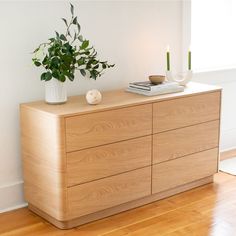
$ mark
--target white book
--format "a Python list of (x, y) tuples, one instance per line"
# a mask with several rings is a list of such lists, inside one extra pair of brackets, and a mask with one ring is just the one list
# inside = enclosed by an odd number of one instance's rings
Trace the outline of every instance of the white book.
[(173, 89), (177, 87), (175, 86), (179, 86), (177, 82), (167, 82), (167, 81), (161, 84), (156, 85), (149, 82), (150, 81), (147, 81), (143, 82), (139, 82), (129, 83), (129, 88), (133, 88), (142, 90), (147, 91), (160, 91), (164, 89)]
[(147, 91), (139, 89), (133, 88), (128, 87), (126, 90), (128, 92), (135, 93), (147, 96), (153, 96), (165, 94), (181, 92), (184, 91), (184, 86), (178, 86), (180, 85), (176, 86), (172, 88), (167, 88), (156, 91)]

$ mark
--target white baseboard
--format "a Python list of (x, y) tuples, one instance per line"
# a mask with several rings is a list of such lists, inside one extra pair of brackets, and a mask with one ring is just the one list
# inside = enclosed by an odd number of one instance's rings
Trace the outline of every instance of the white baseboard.
[(28, 205), (27, 204), (24, 199), (23, 192), (23, 181), (20, 181), (13, 183), (2, 186), (0, 186), (0, 213), (1, 213), (24, 207)]
[(236, 146), (233, 147), (225, 149), (221, 149), (220, 152), (221, 153), (228, 152), (236, 150)]

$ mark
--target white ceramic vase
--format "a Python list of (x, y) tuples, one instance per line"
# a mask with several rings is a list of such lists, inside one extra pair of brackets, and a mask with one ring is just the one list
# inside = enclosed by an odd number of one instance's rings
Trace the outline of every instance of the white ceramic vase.
[(45, 82), (45, 99), (46, 103), (53, 104), (62, 104), (66, 102), (67, 100), (67, 94), (66, 90), (65, 83), (53, 78), (50, 80)]

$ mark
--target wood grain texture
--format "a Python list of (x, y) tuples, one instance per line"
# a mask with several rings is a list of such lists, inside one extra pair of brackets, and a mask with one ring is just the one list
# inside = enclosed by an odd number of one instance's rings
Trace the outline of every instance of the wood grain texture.
[[(220, 88), (216, 87), (190, 83), (183, 93), (172, 94), (147, 98), (143, 96), (118, 91), (104, 93), (103, 103), (96, 106), (91, 106), (79, 101), (82, 97), (69, 98), (68, 104), (53, 106), (38, 102), (21, 105), (22, 149), (24, 164), (24, 174), (26, 199), (29, 203), (32, 210), (56, 225), (58, 224), (65, 228), (81, 224), (138, 206), (212, 181), (212, 176), (217, 170), (217, 157), (218, 149), (198, 153), (179, 158), (179, 154), (183, 155), (192, 151), (197, 152), (210, 147), (211, 137), (216, 130), (213, 125), (206, 128), (204, 132), (209, 132), (208, 139), (200, 138), (202, 133), (195, 132), (197, 136), (191, 140), (196, 144), (195, 148), (189, 144), (189, 148), (182, 146), (182, 150), (177, 150), (184, 138), (192, 132), (186, 131), (186, 126), (219, 122)], [(171, 156), (179, 159), (168, 161), (169, 166), (165, 166), (166, 162), (153, 166), (153, 180), (151, 172), (151, 155), (153, 127), (162, 123), (166, 133), (165, 127), (173, 129), (179, 129), (181, 142), (168, 149), (175, 149)], [(151, 196), (151, 185), (156, 192)], [(153, 122), (153, 113), (156, 122)], [(158, 169), (161, 164), (164, 168)]]
[(189, 183), (198, 179), (213, 175), (217, 172), (218, 152), (218, 148), (213, 149), (194, 154), (173, 160), (164, 162), (162, 163), (153, 165), (152, 174), (152, 193), (156, 193), (160, 192), (179, 186), (183, 184)]
[(100, 236), (133, 235), (142, 236), (146, 235), (151, 236), (157, 235), (162, 236), (188, 236), (193, 235), (198, 236), (221, 235), (233, 235), (236, 230), (235, 218), (236, 206), (236, 177), (222, 173), (217, 173), (215, 177), (214, 183), (205, 185), (156, 202), (111, 216), (70, 230), (61, 230), (46, 222), (40, 217), (25, 208), (20, 209), (0, 214), (0, 236), (52, 236), (75, 236)]
[(91, 147), (107, 144), (115, 142), (152, 134), (152, 104), (143, 105), (120, 109), (103, 112), (96, 113), (85, 115), (66, 118), (66, 140), (67, 152), (69, 152)]
[(184, 127), (200, 123), (219, 119), (220, 115), (220, 106), (221, 92), (214, 92), (212, 93), (204, 94), (202, 95), (189, 97), (187, 98), (183, 98), (161, 102), (153, 104), (153, 132), (157, 133), (178, 128)]
[(213, 182), (213, 176), (210, 176), (190, 183), (179, 186), (170, 190), (165, 191), (160, 193), (149, 195), (145, 197), (129, 202), (112, 207), (104, 210), (98, 211), (94, 213), (86, 215), (66, 221), (60, 221), (56, 220), (48, 215), (47, 214), (36, 207), (32, 205), (29, 205), (29, 209), (31, 210), (42, 217), (58, 227), (58, 228), (63, 229), (68, 229), (85, 224), (89, 222), (93, 221), (110, 216), (125, 211), (144, 205), (164, 198), (180, 193), (184, 191), (204, 185)]
[(101, 104), (95, 106), (88, 105), (84, 95), (78, 96), (69, 97), (67, 103), (60, 105), (54, 106), (47, 104), (43, 101), (38, 101), (24, 104), (28, 107), (34, 109), (39, 110), (46, 113), (58, 116), (67, 117), (84, 114), (114, 109), (155, 102), (184, 97), (192, 96), (198, 94), (202, 94), (221, 90), (221, 87), (191, 82), (187, 84), (187, 85), (184, 91), (179, 93), (175, 93), (156, 96), (151, 97), (130, 93), (124, 91), (125, 89), (110, 91), (101, 92), (103, 98)]
[(78, 184), (114, 175), (133, 170), (139, 168), (151, 165), (151, 156), (152, 136), (146, 136), (139, 138), (120, 142), (88, 149), (67, 154), (67, 182), (68, 186), (72, 186)]
[(219, 121), (217, 120), (192, 126), (174, 130), (169, 131), (156, 134), (153, 137), (153, 163), (158, 163), (191, 154), (218, 147), (219, 127)]
[(73, 187), (68, 188), (68, 214), (71, 219), (105, 209), (140, 198), (147, 196), (151, 194), (151, 167), (147, 167), (114, 176), (95, 181), (89, 183), (83, 184)]
[(66, 165), (65, 151), (64, 132), (64, 121), (53, 116), (49, 116), (44, 113), (29, 109), (25, 106), (21, 106), (21, 131), (22, 153), (24, 176), (24, 192), (26, 201), (36, 205), (42, 210), (59, 220), (66, 220), (66, 185), (65, 181)]

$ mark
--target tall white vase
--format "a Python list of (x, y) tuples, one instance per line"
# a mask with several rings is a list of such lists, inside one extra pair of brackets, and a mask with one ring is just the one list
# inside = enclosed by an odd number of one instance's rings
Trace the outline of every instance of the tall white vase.
[(66, 90), (65, 83), (53, 78), (50, 80), (45, 82), (45, 101), (50, 104), (62, 104), (66, 102), (67, 100), (67, 94)]

